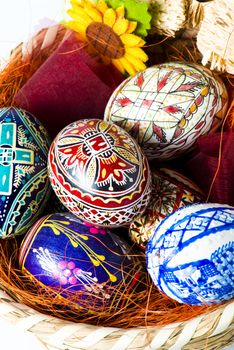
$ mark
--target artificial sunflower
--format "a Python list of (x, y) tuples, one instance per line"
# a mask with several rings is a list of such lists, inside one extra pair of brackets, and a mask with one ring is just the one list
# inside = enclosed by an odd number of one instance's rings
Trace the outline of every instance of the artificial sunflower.
[(104, 0), (99, 0), (96, 5), (93, 4), (86, 0), (71, 0), (71, 7), (67, 13), (73, 19), (65, 23), (66, 26), (72, 29), (79, 34), (80, 39), (84, 40), (100, 55), (105, 63), (112, 63), (123, 75), (126, 71), (129, 75), (133, 75), (146, 68), (145, 63), (149, 57), (146, 54), (141, 48), (145, 43), (143, 39), (133, 33), (137, 26), (137, 22), (130, 21), (124, 17), (124, 6), (119, 7), (115, 10), (108, 7)]

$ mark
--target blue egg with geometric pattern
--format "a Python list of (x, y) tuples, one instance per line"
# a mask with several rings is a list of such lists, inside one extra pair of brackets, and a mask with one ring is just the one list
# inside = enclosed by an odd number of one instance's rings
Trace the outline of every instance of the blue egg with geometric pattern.
[(6, 238), (25, 233), (37, 219), (42, 210), (47, 200), (50, 190), (50, 186), (47, 174), (47, 158), (50, 145), (50, 141), (47, 132), (39, 121), (29, 113), (21, 109), (9, 107), (0, 109), (0, 238)]
[[(30, 229), (21, 244), (19, 256), (19, 262), (23, 273), (29, 277), (33, 281), (42, 286), (42, 293), (53, 290), (55, 295), (70, 301), (88, 310), (96, 309), (102, 306), (114, 307), (118, 307), (120, 297), (135, 290), (141, 285), (140, 281), (145, 277), (145, 269), (139, 257), (123, 239), (108, 229), (98, 227), (85, 223), (70, 213), (54, 213), (43, 217)], [(63, 304), (68, 304), (65, 300)]]
[(181, 303), (196, 305), (206, 305), (220, 303), (230, 299), (234, 297), (234, 207), (222, 204), (205, 203), (192, 205), (177, 210), (163, 220), (149, 240), (146, 251), (147, 269), (152, 278), (155, 285), (165, 294)]

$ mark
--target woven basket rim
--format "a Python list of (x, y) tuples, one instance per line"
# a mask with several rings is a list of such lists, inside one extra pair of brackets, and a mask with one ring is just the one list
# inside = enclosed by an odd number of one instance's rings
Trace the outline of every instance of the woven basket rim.
[[(186, 350), (197, 349), (215, 350), (232, 343), (234, 340), (233, 328), (234, 324), (234, 301), (230, 301), (209, 312), (193, 318), (187, 321), (171, 323), (165, 326), (148, 326), (125, 329), (113, 327), (105, 327), (65, 321), (39, 312), (24, 304), (17, 302), (5, 291), (0, 288), (0, 318), (25, 332), (30, 332), (36, 337), (46, 349), (76, 350), (89, 349), (101, 350), (110, 349), (114, 350), (137, 349), (146, 349), (150, 350), (159, 349), (177, 350), (182, 349)], [(32, 38), (29, 42), (20, 44), (12, 53), (11, 60), (17, 59), (20, 57), (22, 61), (27, 60), (34, 50), (43, 50), (52, 46), (58, 37), (60, 42), (67, 38), (70, 32), (58, 25), (52, 27), (43, 29)]]
[(122, 329), (115, 327), (104, 327), (79, 323), (74, 323), (70, 321), (65, 321), (55, 317), (43, 314), (35, 310), (24, 304), (15, 302), (5, 291), (0, 290), (0, 301), (1, 319), (4, 320), (25, 332), (33, 333), (49, 350), (51, 346), (57, 349), (81, 350), (90, 349), (123, 349), (146, 349), (150, 350), (163, 349), (177, 350), (182, 349), (186, 350), (197, 349), (215, 350), (232, 343), (234, 339), (233, 329), (234, 315), (234, 301), (229, 302), (210, 312), (196, 317), (184, 322), (178, 322), (162, 326), (137, 327), (128, 329)]

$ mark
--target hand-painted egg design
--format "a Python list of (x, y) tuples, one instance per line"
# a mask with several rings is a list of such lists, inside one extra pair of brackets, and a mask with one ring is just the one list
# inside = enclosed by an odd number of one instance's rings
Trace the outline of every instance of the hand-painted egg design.
[(219, 78), (215, 77), (211, 71), (199, 65), (176, 62), (170, 62), (150, 67), (134, 76), (124, 81), (113, 93), (106, 107), (104, 119), (115, 123), (123, 128), (133, 136), (138, 142), (149, 159), (167, 160), (175, 158), (191, 148), (199, 136), (215, 131), (220, 124), (227, 108), (227, 100), (228, 100), (226, 88)]
[(183, 175), (174, 170), (166, 168), (159, 168), (161, 169), (151, 171), (152, 177), (152, 189), (150, 202), (144, 213), (135, 217), (129, 228), (129, 235), (131, 240), (139, 246), (144, 251), (151, 235), (153, 234), (160, 223), (164, 218), (179, 208), (190, 205), (197, 202), (203, 202), (205, 198), (202, 192), (193, 182)]
[(196, 204), (179, 209), (164, 219), (150, 239), (146, 249), (147, 265), (148, 271), (157, 287), (170, 297), (181, 303), (196, 305), (219, 303), (234, 297), (234, 208), (227, 205), (209, 203), (205, 204)]
[(151, 179), (149, 167), (146, 159), (137, 143), (130, 137), (126, 131), (111, 123), (96, 119), (90, 120), (81, 120), (69, 125), (60, 132), (52, 144), (49, 154), (49, 162), (48, 166), (51, 183), (55, 192), (63, 204), (74, 214), (83, 220), (97, 225), (115, 227), (130, 223), (136, 215), (144, 211), (150, 199)]
[(32, 224), (36, 221), (46, 202), (50, 190), (50, 186), (47, 171), (47, 161), (50, 144), (47, 133), (39, 121), (26, 111), (16, 108), (10, 107), (0, 109), (0, 238), (7, 238), (15, 235), (24, 234)]
[(89, 224), (85, 224), (79, 219), (70, 213), (67, 214), (57, 213), (49, 215), (43, 217), (33, 226), (25, 237), (20, 248), (19, 262), (23, 272), (28, 275), (33, 279), (39, 281), (43, 286), (47, 286), (60, 295), (82, 306), (87, 308), (87, 302), (86, 298), (92, 297), (93, 307), (108, 305), (112, 302), (112, 307), (116, 307), (113, 302), (114, 297), (117, 305), (121, 293), (133, 291), (139, 287), (144, 276), (144, 269), (140, 258), (133, 252), (125, 241), (110, 231), (106, 228), (99, 228)]

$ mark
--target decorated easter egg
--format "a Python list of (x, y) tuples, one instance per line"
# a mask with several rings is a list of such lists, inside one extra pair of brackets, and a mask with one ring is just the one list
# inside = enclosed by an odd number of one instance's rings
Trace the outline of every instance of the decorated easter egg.
[(96, 119), (90, 120), (80, 120), (67, 126), (57, 136), (52, 144), (49, 154), (49, 175), (53, 189), (63, 204), (74, 214), (83, 220), (101, 226), (119, 226), (127, 224), (131, 222), (135, 216), (144, 211), (150, 199), (151, 179), (149, 167), (146, 159), (137, 143), (130, 137), (126, 131), (111, 123)]
[(157, 287), (167, 295), (181, 303), (196, 305), (219, 303), (234, 297), (234, 207), (221, 204), (205, 203), (207, 204), (196, 204), (176, 210), (162, 221), (155, 232), (151, 237), (147, 246), (146, 252), (147, 262), (147, 269)]
[(46, 202), (49, 192), (50, 185), (47, 173), (47, 159), (50, 144), (46, 130), (36, 118), (27, 112), (21, 109), (11, 107), (0, 109), (0, 237), (4, 238), (25, 233), (32, 224), (36, 221)]
[(135, 217), (129, 228), (129, 235), (132, 241), (135, 243), (144, 251), (150, 237), (155, 231), (157, 227), (163, 219), (177, 209), (186, 206), (190, 205), (196, 202), (203, 202), (205, 198), (201, 190), (189, 179), (177, 171), (167, 168), (160, 168), (160, 169), (152, 171), (152, 185), (151, 198), (145, 212)]
[[(91, 309), (98, 305), (109, 305), (110, 302), (114, 308), (113, 298), (118, 304), (118, 299), (122, 293), (135, 291), (140, 284), (140, 280), (143, 280), (144, 273), (143, 266), (139, 257), (130, 249), (129, 245), (118, 236), (106, 228), (99, 228), (89, 224), (84, 224), (81, 220), (70, 213), (65, 214), (59, 213), (48, 215), (43, 217), (33, 226), (25, 237), (20, 248), (19, 262), (24, 274), (29, 275), (31, 279), (39, 281), (42, 286), (50, 288), (61, 296), (70, 300), (86, 308)], [(92, 301), (92, 305), (87, 303), (87, 299)]]
[(175, 158), (186, 151), (190, 149), (200, 135), (214, 132), (220, 124), (227, 108), (227, 92), (225, 87), (221, 80), (213, 75), (213, 73), (207, 69), (198, 65), (178, 62), (169, 62), (150, 67), (134, 76), (124, 81), (113, 93), (106, 107), (104, 119), (113, 122), (126, 130), (135, 138), (142, 148), (147, 157), (151, 159), (166, 160)]

